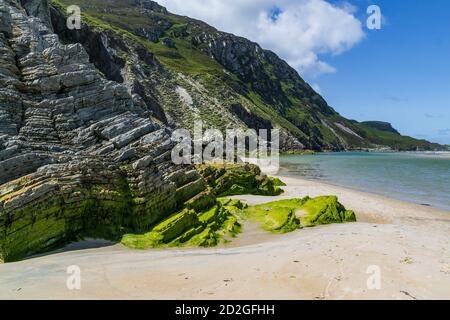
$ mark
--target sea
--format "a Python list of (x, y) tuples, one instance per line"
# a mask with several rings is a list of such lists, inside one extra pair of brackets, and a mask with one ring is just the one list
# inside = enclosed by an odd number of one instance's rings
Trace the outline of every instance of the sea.
[(413, 152), (391, 153), (377, 153), (347, 152), (345, 153), (320, 153), (313, 155), (283, 155), (280, 159), (280, 175), (320, 181), (357, 190), (381, 195), (400, 200), (412, 202), (426, 206), (430, 206), (450, 211), (450, 152)]

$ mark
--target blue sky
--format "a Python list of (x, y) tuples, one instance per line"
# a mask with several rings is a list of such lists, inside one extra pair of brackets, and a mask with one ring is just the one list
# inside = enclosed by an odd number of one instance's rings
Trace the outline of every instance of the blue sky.
[[(246, 37), (275, 52), (293, 67), (339, 112), (346, 117), (360, 121), (377, 120), (391, 122), (401, 133), (442, 143), (450, 144), (450, 0), (444, 0), (226, 0), (158, 0), (172, 12), (186, 15), (203, 20), (222, 30)], [(381, 30), (370, 30), (366, 29), (367, 7), (373, 4), (380, 6), (384, 18)]]
[[(381, 30), (365, 30), (366, 37), (350, 50), (338, 56), (329, 55), (322, 58), (335, 67), (337, 72), (319, 75), (316, 79), (309, 80), (319, 84), (320, 90), (329, 103), (345, 116), (358, 120), (382, 120), (390, 122), (404, 134), (437, 142), (450, 144), (450, 0), (413, 0), (409, 1), (397, 0), (375, 1), (386, 18)], [(359, 0), (351, 2), (358, 7), (357, 15), (362, 21), (368, 1)]]

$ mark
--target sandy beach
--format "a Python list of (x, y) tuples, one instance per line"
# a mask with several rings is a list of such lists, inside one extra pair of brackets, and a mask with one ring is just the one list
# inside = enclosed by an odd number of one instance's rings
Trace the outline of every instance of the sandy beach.
[[(280, 177), (287, 185), (284, 195), (277, 197), (241, 196), (233, 197), (251, 204), (257, 204), (281, 199), (325, 195), (337, 195), (342, 203), (357, 214), (358, 222), (305, 229), (283, 235), (274, 235), (260, 230), (257, 226), (246, 223), (242, 234), (229, 245), (216, 248), (133, 251), (119, 244), (97, 248), (55, 253), (15, 263), (0, 265), (0, 299), (230, 299), (450, 299), (450, 212), (390, 199), (375, 195), (317, 182)], [(79, 266), (81, 271), (81, 290), (68, 290), (66, 284), (68, 267), (74, 265)], [(369, 288), (367, 282), (374, 267), (379, 269), (380, 289)]]

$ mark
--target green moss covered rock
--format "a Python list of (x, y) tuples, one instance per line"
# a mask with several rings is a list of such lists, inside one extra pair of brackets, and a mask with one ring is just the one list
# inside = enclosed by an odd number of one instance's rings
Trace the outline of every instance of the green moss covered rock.
[(193, 210), (186, 209), (179, 213), (173, 216), (157, 225), (152, 231), (161, 234), (164, 242), (168, 242), (172, 240), (178, 236), (186, 230), (190, 229), (198, 225), (199, 221), (196, 212)]
[(202, 165), (198, 167), (199, 172), (213, 189), (217, 196), (222, 197), (236, 195), (249, 194), (271, 196), (276, 196), (284, 192), (280, 187), (285, 185), (282, 181), (276, 178), (272, 178), (261, 174), (261, 171), (258, 166), (250, 164), (241, 165), (239, 164), (227, 164), (223, 165)]
[[(264, 230), (275, 233), (286, 233), (291, 232), (300, 228), (300, 222), (295, 213), (295, 205), (288, 205), (287, 203), (277, 202), (273, 202), (254, 206), (249, 206), (243, 209), (242, 211), (245, 218), (257, 221)], [(295, 203), (295, 200), (291, 201)]]
[(228, 207), (233, 207), (238, 211), (240, 210), (245, 218), (254, 220), (260, 223), (263, 229), (275, 233), (285, 233), (293, 231), (302, 227), (310, 227), (318, 225), (337, 223), (352, 222), (356, 222), (356, 216), (354, 212), (346, 209), (343, 205), (338, 202), (338, 198), (334, 196), (325, 196), (312, 199), (308, 197), (301, 199), (291, 199), (278, 201), (239, 209), (234, 206), (232, 202), (223, 202)]
[(356, 222), (356, 216), (354, 212), (345, 208), (342, 204), (338, 202), (338, 198), (335, 196), (325, 196), (312, 199), (309, 198), (303, 199), (304, 203), (300, 208), (300, 220), (302, 226), (307, 227), (326, 224), (350, 222)]
[(215, 195), (210, 191), (212, 190), (208, 190), (203, 192), (202, 192), (186, 202), (184, 204), (186, 208), (194, 210), (198, 212), (210, 208), (216, 204), (216, 199)]
[[(122, 239), (122, 244), (130, 248), (137, 249), (143, 249), (163, 247), (179, 247), (184, 246), (193, 247), (197, 247), (201, 246), (206, 247), (217, 245), (224, 236), (228, 235), (235, 236), (240, 230), (241, 225), (236, 217), (225, 206), (220, 203), (214, 203), (210, 208), (194, 210), (192, 205), (190, 209), (185, 209), (169, 218), (161, 222), (152, 228), (151, 232), (141, 235), (126, 234)], [(195, 199), (202, 203), (210, 198), (207, 192)], [(209, 201), (206, 203), (210, 204), (213, 202)]]
[(150, 232), (142, 235), (138, 235), (130, 234), (124, 235), (121, 242), (126, 246), (130, 248), (137, 249), (141, 249), (156, 248), (163, 245), (164, 236), (156, 232)]
[[(304, 227), (310, 227), (325, 224), (352, 222), (356, 221), (355, 212), (345, 209), (336, 196), (323, 196), (325, 197), (282, 200), (254, 206), (249, 206), (238, 200), (224, 198), (218, 199), (212, 207), (198, 212), (191, 209), (186, 209), (176, 214), (155, 226), (150, 232), (143, 235), (127, 235), (123, 237), (122, 243), (130, 248), (141, 249), (164, 247), (184, 246), (195, 247), (204, 246), (208, 247), (218, 245), (224, 236), (230, 235), (234, 238), (241, 230), (241, 224), (238, 220), (252, 220), (258, 222), (264, 230), (275, 233), (288, 233)], [(209, 198), (207, 193), (199, 195), (197, 201), (204, 201), (203, 197)]]

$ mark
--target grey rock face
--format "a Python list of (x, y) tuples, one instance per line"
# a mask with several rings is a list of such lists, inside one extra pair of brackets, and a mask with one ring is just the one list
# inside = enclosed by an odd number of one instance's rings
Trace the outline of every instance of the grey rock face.
[[(301, 79), (296, 71), (272, 52), (262, 48), (256, 43), (250, 41), (244, 38), (238, 37), (228, 33), (211, 31), (192, 37), (192, 43), (217, 61), (228, 70), (236, 75), (243, 81), (251, 84), (253, 89), (263, 97), (267, 103), (272, 104), (280, 108), (284, 108), (289, 107), (290, 103), (286, 93), (283, 91), (279, 81), (273, 81), (273, 76), (281, 81), (295, 85), (296, 90), (291, 94), (300, 99), (305, 99), (318, 110), (329, 114), (331, 110), (324, 99), (314, 92), (314, 90)], [(271, 65), (271, 75), (265, 67), (265, 65)]]
[[(81, 44), (63, 45), (55, 34), (38, 18), (30, 17), (24, 9), (10, 1), (0, 0), (0, 239), (0, 259), (9, 261), (50, 249), (83, 236), (90, 236), (115, 239), (126, 232), (145, 232), (153, 224), (174, 211), (186, 201), (183, 187), (202, 178), (191, 167), (173, 165), (170, 158), (171, 143), (169, 130), (151, 119), (149, 111), (135, 102), (126, 86), (106, 80), (89, 61), (89, 57)], [(191, 193), (195, 195), (206, 187), (198, 182)]]
[(6, 36), (10, 36), (12, 32), (11, 23), (11, 16), (10, 16), (8, 7), (4, 4), (0, 3), (0, 33), (2, 33)]
[(48, 3), (47, 1), (33, 0), (20, 0), (20, 2), (28, 14), (28, 15), (40, 18), (41, 21), (50, 29), (52, 29), (52, 25), (50, 19), (49, 8)]
[[(135, 104), (140, 105), (156, 118), (170, 127), (191, 129), (195, 121), (201, 119), (207, 126), (217, 128), (224, 131), (229, 128), (256, 129), (271, 129), (274, 125), (270, 115), (263, 117), (255, 113), (250, 101), (242, 102), (242, 96), (247, 96), (248, 92), (244, 83), (237, 83), (231, 87), (223, 79), (234, 73), (244, 81), (251, 80), (259, 91), (264, 94), (272, 104), (277, 97), (276, 104), (286, 102), (286, 98), (262, 68), (264, 60), (268, 54), (257, 45), (245, 39), (219, 32), (198, 21), (190, 21), (186, 24), (175, 25), (166, 9), (157, 11), (147, 9), (136, 0), (135, 7), (127, 5), (126, 9), (135, 14), (137, 10), (148, 26), (130, 27), (130, 31), (141, 38), (154, 42), (160, 42), (171, 51), (166, 56), (173, 58), (176, 63), (183, 61), (178, 54), (175, 40), (180, 38), (204, 53), (205, 62), (213, 58), (224, 67), (219, 66), (221, 75), (203, 74), (199, 77), (184, 73), (174, 72), (159, 62), (149, 50), (136, 41), (129, 41), (119, 34), (109, 30), (98, 30), (83, 23), (82, 30), (76, 31), (67, 30), (63, 13), (56, 9), (51, 9), (52, 21), (55, 30), (66, 43), (82, 43), (89, 54), (90, 59), (109, 79), (124, 83), (130, 90), (135, 98)], [(282, 145), (283, 149), (305, 147), (289, 130), (282, 130), (282, 141), (290, 141)], [(197, 35), (204, 28), (209, 33)], [(115, 2), (118, 6), (123, 7), (125, 3)]]
[(157, 2), (149, 0), (135, 0), (135, 5), (141, 7), (141, 9), (154, 12), (166, 14), (167, 13), (167, 9), (157, 3)]
[(169, 29), (172, 25), (169, 21), (160, 18), (156, 18), (150, 15), (149, 19), (154, 20), (153, 22), (154, 26), (147, 28), (139, 28), (135, 30), (135, 34), (142, 37), (147, 39), (153, 42), (158, 42), (160, 38), (164, 35), (165, 31)]

